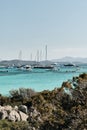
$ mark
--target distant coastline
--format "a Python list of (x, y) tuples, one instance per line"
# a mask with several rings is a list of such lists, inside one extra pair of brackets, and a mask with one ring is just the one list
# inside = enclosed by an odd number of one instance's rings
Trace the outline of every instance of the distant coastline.
[(60, 59), (44, 60), (42, 61), (38, 61), (24, 60), (15, 59), (11, 60), (2, 60), (0, 61), (0, 65), (9, 65), (16, 64), (14, 65), (23, 64), (30, 64), (30, 65), (39, 63), (44, 64), (51, 64), (56, 62), (61, 63), (70, 63), (83, 64), (81, 63), (87, 64), (87, 58), (75, 57), (71, 57), (68, 56), (64, 57)]

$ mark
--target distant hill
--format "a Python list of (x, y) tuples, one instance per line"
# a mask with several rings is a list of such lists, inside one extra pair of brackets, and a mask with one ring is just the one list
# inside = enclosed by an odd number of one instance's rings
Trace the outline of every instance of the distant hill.
[(6, 66), (10, 66), (15, 65), (15, 66), (22, 65), (27, 65), (25, 64), (30, 65), (39, 64), (37, 63), (44, 65), (49, 65), (53, 63), (53, 62), (66, 63), (71, 63), (69, 62), (74, 63), (87, 63), (87, 58), (74, 57), (70, 57), (66, 56), (68, 57), (64, 57), (60, 59), (46, 60), (40, 62), (32, 61), (18, 60), (19, 59), (10, 60), (6, 60), (0, 61), (0, 65), (4, 66), (2, 65)]
[(8, 60), (0, 61), (0, 65), (7, 65), (5, 66), (16, 65), (17, 66), (18, 65), (22, 65), (31, 64), (35, 64), (37, 62), (33, 61), (28, 61), (20, 60), (14, 59), (16, 60)]
[(26, 65), (27, 64), (28, 65), (32, 65), (36, 64), (40, 63), (38, 64), (48, 65), (53, 63), (53, 62), (48, 60), (39, 62), (34, 61), (30, 61), (20, 60), (15, 59), (13, 60), (6, 60), (0, 61), (0, 65), (5, 66), (9, 66), (16, 65), (14, 66), (22, 65)]
[(54, 59), (51, 61), (58, 62), (70, 62), (83, 63), (87, 63), (87, 58), (75, 57), (71, 57), (68, 56), (64, 57), (60, 59)]

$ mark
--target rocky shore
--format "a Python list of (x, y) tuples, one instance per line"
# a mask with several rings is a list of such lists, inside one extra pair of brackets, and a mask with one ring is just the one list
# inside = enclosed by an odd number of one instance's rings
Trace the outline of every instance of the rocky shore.
[(26, 91), (23, 89), (19, 91), (11, 91), (11, 96), (7, 97), (0, 95), (0, 130), (87, 130), (87, 74), (82, 74), (78, 76), (80, 77), (73, 77), (73, 79), (71, 81), (63, 82), (61, 88), (55, 88), (53, 91), (45, 90), (41, 92), (36, 92), (28, 90)]

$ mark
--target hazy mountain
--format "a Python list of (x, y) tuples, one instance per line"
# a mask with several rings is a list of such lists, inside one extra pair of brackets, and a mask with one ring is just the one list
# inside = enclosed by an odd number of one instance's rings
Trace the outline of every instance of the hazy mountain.
[(53, 62), (48, 60), (39, 62), (33, 61), (20, 60), (14, 59), (16, 60), (6, 60), (0, 61), (0, 65), (9, 66), (16, 65), (14, 66), (23, 65), (27, 65), (25, 64), (30, 65), (38, 64), (49, 65), (53, 63)]
[(58, 62), (76, 62), (87, 63), (87, 58), (75, 57), (71, 57), (67, 56), (65, 57), (64, 57), (60, 59), (54, 59), (51, 61)]
[(10, 66), (14, 64), (14, 65), (18, 66), (16, 65), (27, 65), (25, 64), (29, 65), (33, 65), (39, 63), (39, 64), (48, 65), (52, 64), (54, 62), (66, 63), (70, 62), (68, 63), (72, 62), (73, 63), (87, 63), (87, 58), (74, 57), (70, 57), (66, 56), (68, 57), (64, 57), (60, 59), (54, 59), (49, 61), (49, 60), (39, 62), (33, 61), (17, 60), (18, 59), (12, 60), (8, 60), (0, 61), (0, 65)]
[(0, 61), (0, 65), (6, 65), (7, 66), (14, 65), (18, 66), (16, 65), (23, 65), (30, 64), (28, 65), (32, 64), (30, 65), (35, 64), (37, 63), (34, 61), (28, 61), (22, 60), (18, 60), (14, 59), (16, 60), (8, 60)]

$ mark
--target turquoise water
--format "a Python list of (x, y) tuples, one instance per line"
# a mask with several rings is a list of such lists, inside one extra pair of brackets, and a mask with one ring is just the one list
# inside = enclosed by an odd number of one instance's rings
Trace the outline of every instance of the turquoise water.
[(5, 94), (5, 95), (9, 93), (10, 90), (14, 89), (23, 88), (21, 87), (26, 88), (31, 88), (37, 91), (47, 90), (51, 90), (55, 88), (56, 87), (60, 87), (63, 81), (67, 81), (68, 80), (73, 78), (71, 77), (78, 76), (80, 73), (87, 72), (87, 67), (86, 65), (82, 66), (81, 64), (80, 69), (76, 70), (76, 68), (61, 67), (60, 70), (56, 71), (48, 70), (34, 69), (31, 71), (25, 71), (14, 69), (0, 69), (0, 92), (1, 94)]

